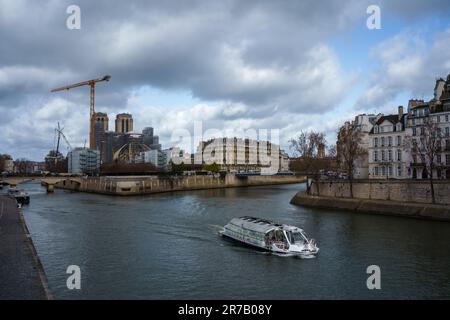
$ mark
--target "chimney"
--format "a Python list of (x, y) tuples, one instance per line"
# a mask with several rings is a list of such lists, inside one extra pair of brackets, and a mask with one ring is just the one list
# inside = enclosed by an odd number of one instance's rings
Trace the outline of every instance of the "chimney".
[(398, 109), (398, 116), (399, 122), (403, 116), (403, 106), (399, 106)]

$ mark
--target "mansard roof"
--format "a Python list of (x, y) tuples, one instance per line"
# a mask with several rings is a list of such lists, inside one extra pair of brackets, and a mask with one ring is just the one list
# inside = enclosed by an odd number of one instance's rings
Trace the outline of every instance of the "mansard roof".
[(390, 115), (381, 116), (375, 124), (376, 125), (371, 129), (370, 133), (373, 134), (375, 126), (379, 125), (381, 125), (384, 121), (388, 121), (394, 125), (394, 131), (396, 131), (396, 124), (401, 123), (402, 125), (402, 130), (403, 128), (404, 119), (406, 115), (407, 114), (403, 114), (400, 120), (398, 114), (392, 114)]

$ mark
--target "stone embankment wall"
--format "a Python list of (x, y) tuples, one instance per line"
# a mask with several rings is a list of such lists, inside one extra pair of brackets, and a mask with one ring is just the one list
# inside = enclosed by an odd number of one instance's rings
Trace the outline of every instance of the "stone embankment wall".
[(446, 205), (439, 205), (405, 202), (401, 202), (389, 200), (378, 200), (342, 198), (319, 196), (314, 196), (308, 195), (304, 192), (298, 192), (291, 200), (292, 204), (308, 207), (333, 210), (344, 210), (359, 213), (363, 213), (398, 216), (450, 222), (450, 206)]
[[(388, 200), (411, 203), (432, 203), (430, 184), (427, 180), (420, 181), (414, 180), (390, 180), (382, 181), (361, 180), (353, 182), (353, 194), (355, 199)], [(343, 198), (350, 198), (350, 189), (348, 181), (336, 180), (324, 180), (319, 182), (319, 195), (324, 197)], [(441, 204), (450, 205), (450, 181), (441, 180), (439, 181), (434, 181), (434, 185), (436, 204)], [(311, 187), (311, 195), (318, 196), (316, 183), (318, 182), (314, 181)]]
[(58, 188), (84, 192), (89, 192), (116, 195), (133, 195), (148, 194), (164, 192), (207, 189), (234, 187), (241, 187), (283, 184), (300, 183), (306, 181), (303, 176), (276, 175), (272, 176), (258, 176), (238, 177), (232, 174), (228, 174), (224, 176), (172, 176), (168, 177), (148, 176), (90, 177), (75, 181), (68, 179), (57, 184)]

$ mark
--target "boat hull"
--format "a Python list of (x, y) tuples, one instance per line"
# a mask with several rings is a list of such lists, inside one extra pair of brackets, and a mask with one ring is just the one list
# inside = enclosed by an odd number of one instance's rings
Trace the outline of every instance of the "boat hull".
[(285, 256), (302, 256), (306, 254), (302, 254), (293, 252), (286, 250), (288, 251), (276, 251), (272, 249), (265, 246), (261, 246), (251, 243), (243, 241), (239, 239), (237, 239), (223, 232), (219, 232), (220, 235), (225, 239), (229, 240), (234, 243), (241, 245), (241, 246), (251, 248), (261, 252), (266, 252), (278, 255)]
[(238, 244), (244, 247), (255, 249), (262, 252), (273, 252), (269, 248), (263, 247), (258, 246), (250, 243), (244, 242), (233, 237), (223, 233), (223, 232), (218, 233), (226, 240), (227, 240), (233, 243)]

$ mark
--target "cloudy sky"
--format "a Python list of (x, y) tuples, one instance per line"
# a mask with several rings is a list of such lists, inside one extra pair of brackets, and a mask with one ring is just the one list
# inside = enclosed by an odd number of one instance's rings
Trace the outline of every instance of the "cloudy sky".
[[(89, 89), (84, 87), (58, 93), (49, 93), (52, 88), (109, 74), (112, 81), (96, 85), (96, 110), (109, 113), (111, 130), (116, 113), (127, 112), (134, 114), (136, 132), (147, 126), (153, 126), (165, 148), (177, 143), (170, 138), (182, 129), (193, 132), (194, 122), (201, 121), (204, 129), (214, 128), (218, 130), (279, 129), (281, 144), (286, 147), (289, 139), (302, 130), (314, 129), (326, 132), (329, 143), (334, 143), (337, 128), (342, 122), (364, 112), (394, 113), (398, 105), (406, 105), (409, 98), (430, 98), (436, 77), (445, 77), (450, 71), (450, 2), (446, 0), (374, 1), (349, 0), (277, 1), (272, 0), (246, 1), (180, 1), (64, 1), (0, 0), (0, 152), (40, 161), (54, 145), (54, 129), (59, 120), (72, 146), (81, 146), (88, 137)], [(366, 25), (367, 7), (376, 3), (381, 9), (381, 30), (369, 30)], [(77, 4), (81, 10), (81, 30), (71, 30), (66, 27), (67, 6)]]

